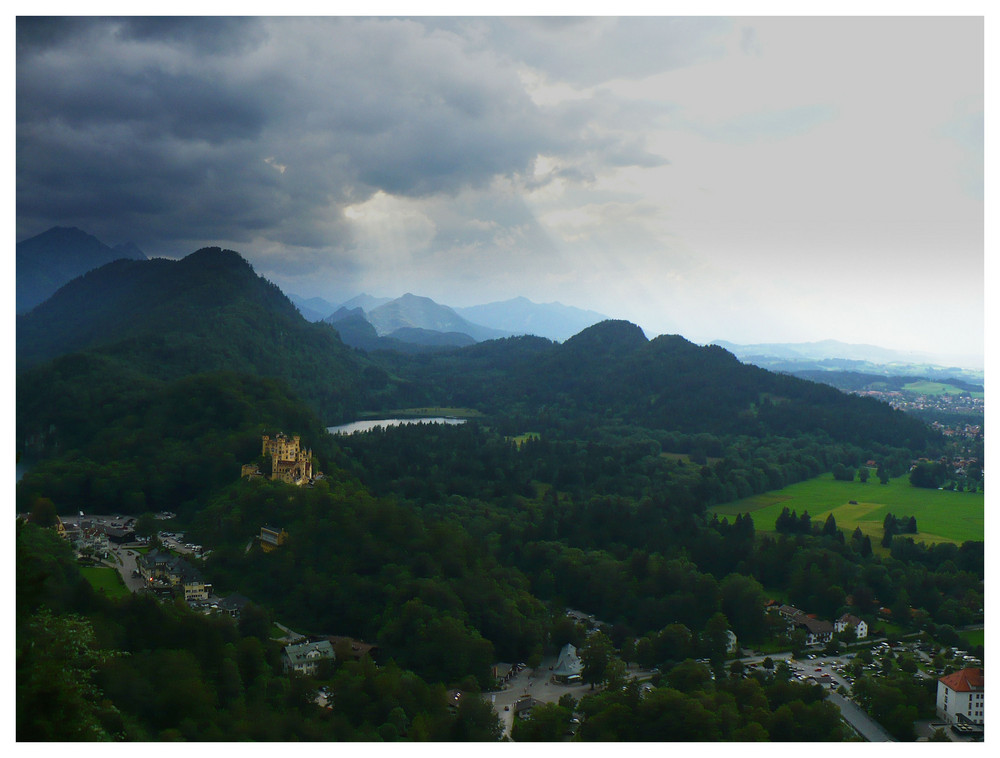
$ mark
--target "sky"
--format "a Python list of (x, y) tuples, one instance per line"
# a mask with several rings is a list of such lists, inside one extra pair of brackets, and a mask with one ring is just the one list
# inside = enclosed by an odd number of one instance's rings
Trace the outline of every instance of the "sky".
[(536, 302), (556, 301), (636, 322), (648, 335), (680, 334), (695, 342), (801, 342), (828, 339), (957, 357), (984, 353), (984, 18), (829, 16), (346, 17), (20, 18), (16, 24), (16, 235), (18, 242), (56, 226), (76, 226), (111, 245), (132, 240), (148, 255), (178, 258), (210, 244), (236, 250), (286, 292), (340, 302), (362, 292), (391, 298), (410, 292), (456, 307), (526, 296)]

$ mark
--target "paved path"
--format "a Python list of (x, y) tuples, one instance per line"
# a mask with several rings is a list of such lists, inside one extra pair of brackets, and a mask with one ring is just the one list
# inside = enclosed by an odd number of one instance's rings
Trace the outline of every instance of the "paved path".
[(121, 548), (115, 553), (120, 560), (117, 567), (125, 585), (132, 593), (136, 592), (145, 588), (145, 583), (142, 577), (136, 577), (131, 574), (137, 569), (137, 559), (139, 554), (135, 551), (127, 548)]
[(839, 707), (845, 720), (868, 742), (892, 742), (896, 741), (885, 729), (853, 702), (832, 691), (829, 694), (829, 700)]

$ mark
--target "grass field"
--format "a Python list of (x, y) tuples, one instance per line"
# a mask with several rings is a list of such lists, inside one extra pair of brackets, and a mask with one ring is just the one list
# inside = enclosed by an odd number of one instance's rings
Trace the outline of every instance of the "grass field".
[(130, 592), (125, 586), (117, 570), (104, 567), (82, 567), (81, 572), (86, 579), (97, 592), (105, 594), (111, 598), (127, 596)]
[(878, 552), (883, 533), (882, 526), (885, 516), (890, 512), (897, 516), (915, 516), (919, 532), (912, 538), (926, 543), (951, 542), (960, 544), (966, 540), (984, 540), (984, 497), (982, 493), (953, 492), (912, 487), (907, 476), (899, 477), (882, 486), (874, 476), (866, 483), (837, 481), (828, 473), (811, 480), (713, 508), (720, 519), (726, 515), (731, 521), (737, 513), (751, 513), (757, 532), (773, 532), (776, 519), (785, 506), (800, 515), (807, 510), (814, 523), (823, 523), (831, 512), (840, 529), (849, 535), (857, 527), (872, 539), (873, 546)]
[(984, 630), (975, 630), (971, 631), (960, 632), (960, 636), (969, 648), (985, 644), (985, 635)]
[[(921, 380), (904, 385), (903, 389), (909, 391), (921, 394), (934, 396), (947, 394), (956, 395), (962, 394), (966, 391), (952, 385), (925, 380)], [(983, 398), (985, 392), (968, 392), (972, 397)]]

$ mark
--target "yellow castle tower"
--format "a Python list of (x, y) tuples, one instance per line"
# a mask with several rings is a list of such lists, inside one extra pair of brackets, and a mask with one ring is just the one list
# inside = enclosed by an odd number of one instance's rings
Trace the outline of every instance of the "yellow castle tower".
[(309, 482), (313, 478), (312, 457), (312, 450), (303, 450), (300, 445), (300, 439), (298, 435), (291, 437), (279, 432), (273, 438), (267, 435), (262, 436), (262, 455), (270, 455), (272, 463), (272, 470), (271, 479), (299, 485)]

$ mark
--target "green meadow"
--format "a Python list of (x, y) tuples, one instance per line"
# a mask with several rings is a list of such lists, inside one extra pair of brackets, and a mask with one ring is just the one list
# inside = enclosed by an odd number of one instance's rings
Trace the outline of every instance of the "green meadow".
[(81, 572), (94, 589), (98, 592), (104, 594), (110, 598), (115, 598), (129, 595), (129, 591), (125, 586), (117, 570), (112, 568), (104, 567), (82, 567)]
[(886, 515), (891, 512), (896, 516), (915, 516), (919, 532), (912, 536), (915, 541), (928, 543), (951, 542), (959, 544), (967, 540), (984, 540), (984, 495), (980, 492), (974, 493), (924, 489), (911, 486), (907, 476), (898, 477), (885, 485), (879, 483), (873, 472), (867, 483), (835, 481), (830, 473), (777, 490), (714, 507), (712, 512), (731, 521), (739, 513), (751, 513), (757, 532), (774, 532), (775, 521), (785, 506), (800, 515), (807, 510), (814, 523), (822, 524), (831, 512), (840, 529), (848, 536), (858, 527), (871, 538), (876, 552), (883, 535), (882, 525)]
[[(921, 394), (934, 396), (947, 394), (958, 395), (965, 393), (966, 391), (953, 385), (925, 380), (921, 380), (909, 383), (903, 386), (904, 390)], [(985, 392), (968, 392), (972, 397), (983, 398)]]

